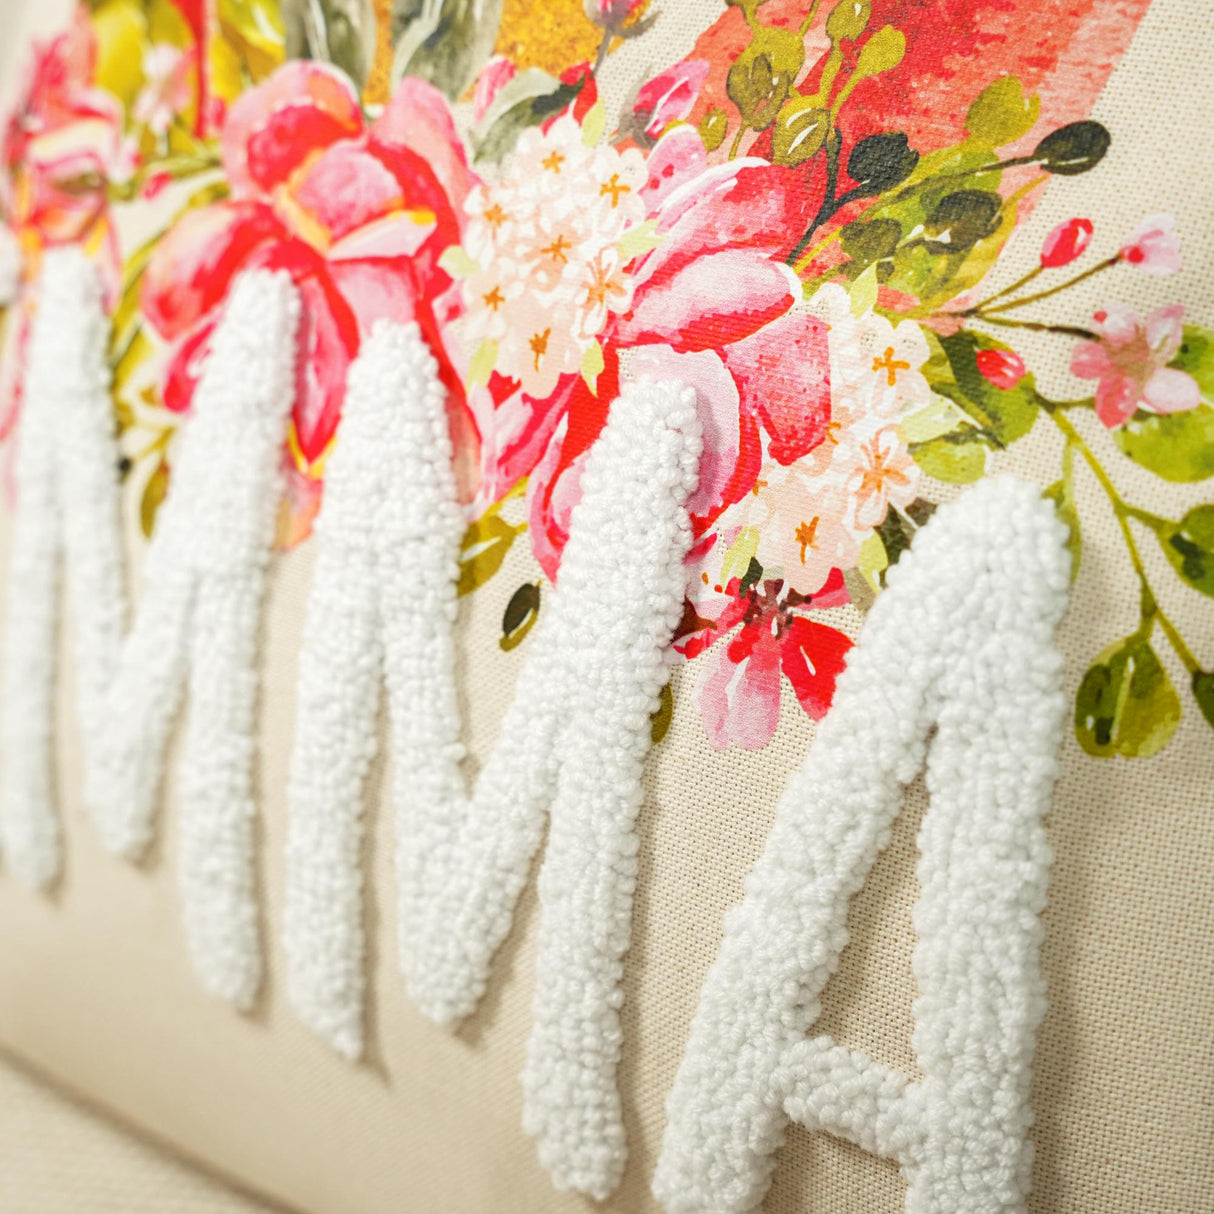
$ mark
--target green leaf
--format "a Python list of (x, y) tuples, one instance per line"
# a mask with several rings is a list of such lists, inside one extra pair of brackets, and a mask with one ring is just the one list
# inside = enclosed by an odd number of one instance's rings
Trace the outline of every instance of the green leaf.
[(1073, 478), (1068, 467), (1064, 477), (1053, 483), (1043, 492), (1043, 496), (1052, 501), (1059, 518), (1068, 528), (1068, 538), (1066, 546), (1071, 557), (1070, 579), (1073, 584), (1078, 574), (1081, 561), (1082, 545), (1079, 517), (1074, 495)]
[(588, 347), (583, 356), (581, 367), (581, 372), (583, 379), (592, 395), (597, 395), (597, 379), (604, 369), (605, 365), (604, 356), (601, 344), (596, 340)]
[(952, 432), (924, 442), (910, 444), (909, 450), (917, 465), (929, 475), (947, 483), (966, 484), (977, 481), (985, 474), (988, 447), (976, 430), (966, 429)]
[(996, 388), (978, 370), (977, 353), (989, 349), (1005, 351), (1010, 347), (984, 334), (965, 330), (938, 340), (947, 360), (949, 375), (932, 384), (934, 390), (954, 400), (978, 425), (994, 446), (1005, 447), (1029, 433), (1036, 419), (1039, 407), (1033, 377), (1027, 374), (1011, 389)]
[(1175, 483), (1191, 483), (1214, 476), (1214, 407), (1203, 403), (1193, 409), (1171, 414), (1160, 415), (1139, 411), (1123, 426), (1113, 432), (1114, 440), (1126, 456), (1163, 479)]
[(662, 741), (668, 732), (672, 721), (674, 704), (672, 691), (668, 681), (661, 689), (659, 706), (651, 717), (651, 734), (652, 744), (656, 746)]
[(1203, 504), (1190, 509), (1179, 522), (1158, 528), (1156, 534), (1166, 556), (1179, 575), (1189, 586), (1214, 598), (1214, 504)]
[(170, 476), (169, 466), (163, 454), (159, 461), (145, 484), (140, 502), (140, 520), (141, 530), (144, 537), (150, 539), (153, 533), (158, 512), (167, 495)]
[(1210, 402), (1214, 402), (1214, 331), (1195, 325), (1184, 325), (1182, 343), (1176, 356), (1169, 365), (1190, 374), (1197, 382), (1202, 395)]
[(971, 136), (992, 147), (998, 147), (1012, 142), (1028, 132), (1036, 122), (1040, 111), (1040, 100), (1035, 94), (1025, 98), (1021, 83), (1015, 75), (1008, 75), (996, 79), (981, 92), (968, 109), (965, 126)]
[(1210, 725), (1214, 727), (1214, 673), (1200, 670), (1195, 670), (1192, 675), (1191, 685), (1194, 696), (1203, 715)]
[(1100, 654), (1086, 673), (1076, 695), (1074, 725), (1078, 742), (1089, 755), (1103, 759), (1119, 754), (1127, 758), (1146, 758), (1160, 751), (1172, 737), (1181, 717), (1181, 705), (1169, 678), (1146, 638), (1136, 634), (1115, 643)]
[[(493, 50), (501, 23), (503, 0), (429, 0), (425, 3), (395, 3), (391, 8), (395, 50), (391, 75), (393, 86), (404, 76), (420, 76), (436, 86), (453, 102), (470, 86)], [(355, 7), (354, 12), (370, 10), (371, 5)]]
[(905, 55), (906, 47), (905, 35), (893, 25), (886, 25), (870, 36), (862, 48), (849, 84), (858, 79), (863, 79), (888, 71), (897, 66)]
[(485, 583), (498, 571), (519, 531), (496, 514), (487, 514), (467, 528), (462, 542), (457, 591), (459, 596), (466, 595)]
[(566, 84), (553, 81), (551, 91), (526, 97), (502, 112), (496, 119), (491, 120), (482, 139), (477, 144), (474, 159), (478, 162), (493, 162), (502, 159), (513, 147), (524, 130), (540, 124), (564, 110), (577, 98), (585, 82)]
[(499, 646), (504, 651), (509, 652), (520, 644), (537, 621), (541, 598), (541, 589), (539, 583), (524, 583), (514, 592), (505, 609), (502, 622), (502, 635), (499, 639)]

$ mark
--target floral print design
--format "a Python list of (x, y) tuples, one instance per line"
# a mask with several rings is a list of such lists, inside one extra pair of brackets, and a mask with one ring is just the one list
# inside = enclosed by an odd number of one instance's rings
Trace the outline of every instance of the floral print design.
[[(1109, 498), (1143, 595), (1138, 628), (1095, 658), (1075, 693), (1075, 737), (1095, 757), (1154, 754), (1177, 727), (1182, 703), (1153, 647), (1163, 641), (1186, 669), (1195, 706), (1214, 726), (1214, 679), (1160, 606), (1139, 547), (1148, 535), (1191, 590), (1214, 595), (1214, 504), (1168, 519), (1123, 499), (1113, 475), (1125, 459), (1166, 481), (1195, 484), (1214, 475), (1214, 337), (1171, 302), (1142, 317), (1117, 298), (1137, 273), (1166, 276), (1182, 268), (1181, 238), (1169, 214), (1151, 214), (1118, 241), (1079, 214), (1048, 233), (1033, 269), (993, 294), (1004, 243), (1050, 180), (1082, 206), (1083, 174), (1099, 168), (1113, 136), (1087, 112), (1148, 2), (1128, 0), (1112, 11), (1098, 1), (730, 0), (684, 58), (635, 81), (621, 112), (607, 113), (598, 88), (620, 44), (645, 37), (664, 15), (636, 0), (556, 7), (489, 4), (476, 25), (444, 2), (436, 37), (368, 0), (216, 0), (93, 0), (61, 35), (38, 49), (4, 136), (0, 210), (31, 282), (46, 244), (79, 242), (99, 260), (113, 313), (114, 400), (130, 473), (145, 476), (141, 518), (149, 533), (171, 475), (175, 436), (234, 275), (250, 264), (288, 269), (304, 303), (279, 541), (289, 547), (308, 535), (339, 426), (347, 370), (375, 319), (417, 320), (440, 362), (468, 524), (459, 589), (471, 594), (500, 571), (506, 551), (524, 536), (545, 579), (556, 582), (584, 462), (625, 379), (675, 376), (693, 387), (705, 438), (678, 651), (696, 664), (692, 696), (713, 746), (760, 748), (772, 738), (786, 692), (814, 719), (826, 714), (849, 646), (837, 609), (869, 602), (946, 485), (977, 480), (1035, 428), (1057, 432), (1061, 475), (1047, 490), (1082, 553), (1074, 477), (1082, 464)], [(1074, 401), (1047, 398), (1014, 340), (1022, 330), (1050, 335), (1092, 394)], [(1097, 276), (1109, 283), (1107, 302), (1092, 315), (1046, 320), (1037, 305)], [(120, 249), (114, 215), (126, 206), (168, 208), (173, 217), (147, 245)], [(525, 582), (505, 610), (502, 647), (521, 643), (541, 607), (540, 585)], [(24, 289), (7, 317), (15, 385), (2, 428), (19, 410), (22, 346), (33, 303)], [(1084, 436), (1083, 413), (1093, 413), (1103, 446)]]

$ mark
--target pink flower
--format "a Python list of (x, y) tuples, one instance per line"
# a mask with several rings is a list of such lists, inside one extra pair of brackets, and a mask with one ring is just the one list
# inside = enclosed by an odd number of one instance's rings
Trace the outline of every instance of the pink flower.
[(1199, 386), (1192, 376), (1168, 365), (1181, 345), (1183, 306), (1177, 305), (1161, 308), (1141, 322), (1133, 310), (1123, 305), (1112, 304), (1095, 314), (1093, 326), (1100, 340), (1079, 342), (1072, 355), (1071, 372), (1082, 378), (1099, 380), (1095, 396), (1096, 413), (1105, 426), (1113, 428), (1127, 421), (1138, 408), (1164, 414), (1195, 408), (1200, 402)]
[(984, 378), (996, 388), (1007, 390), (1015, 387), (1027, 373), (1027, 369), (1022, 359), (1011, 350), (985, 349), (979, 351), (976, 356), (977, 368)]
[(1162, 213), (1146, 217), (1131, 236), (1120, 252), (1123, 259), (1149, 273), (1160, 274), (1170, 274), (1178, 271), (1182, 264), (1179, 242), (1175, 229), (1176, 221), (1171, 215)]
[[(707, 620), (689, 609), (676, 646), (689, 658), (712, 648), (704, 663), (694, 695), (712, 745), (719, 750), (735, 745), (748, 749), (761, 749), (771, 740), (778, 722), (783, 676), (787, 678), (802, 708), (816, 720), (824, 717), (832, 702), (836, 681), (844, 667), (851, 640), (838, 630), (805, 617), (809, 611), (841, 605), (849, 599), (840, 573), (836, 570), (821, 591), (809, 597), (790, 591), (781, 598), (783, 583), (775, 579), (743, 590), (737, 577), (725, 589), (725, 607), (716, 620)], [(740, 624), (740, 628), (729, 640), (716, 643)]]
[(1040, 257), (1040, 263), (1043, 268), (1057, 268), (1067, 265), (1082, 255), (1089, 245), (1093, 232), (1093, 222), (1083, 218), (1073, 218), (1057, 226), (1049, 233), (1044, 241)]
[(709, 63), (703, 60), (687, 60), (655, 76), (642, 86), (638, 92), (633, 111), (643, 125), (645, 133), (656, 139), (670, 123), (686, 119), (691, 112), (700, 88), (708, 75)]
[[(444, 249), (459, 242), (463, 200), (474, 181), (444, 98), (429, 83), (406, 77), (376, 121), (366, 128), (355, 89), (339, 70), (313, 62), (291, 61), (231, 105), (220, 145), (232, 197), (186, 214), (158, 245), (145, 274), (140, 303), (147, 321), (174, 348), (163, 390), (164, 406), (179, 411), (189, 408), (202, 355), (235, 274), (250, 266), (286, 268), (294, 277), (302, 304), (291, 448), (297, 473), (314, 478), (338, 424), (349, 366), (372, 323), (382, 317), (417, 321), (428, 335), (451, 393), (453, 413), (463, 415), (464, 399), (459, 377), (446, 360), (440, 331), (449, 276), (436, 265)], [(471, 426), (452, 417), (460, 433), (473, 433)]]

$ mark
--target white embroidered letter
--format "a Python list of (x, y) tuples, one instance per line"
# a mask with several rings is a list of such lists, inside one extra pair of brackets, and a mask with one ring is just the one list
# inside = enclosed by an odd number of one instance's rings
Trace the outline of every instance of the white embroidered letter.
[[(832, 1132), (902, 1164), (909, 1214), (1011, 1214), (1023, 1211), (1031, 1171), (1029, 1080), (1035, 1032), (1045, 1006), (1038, 957), (1049, 853), (1042, 825), (1052, 789), (1063, 713), (1062, 661), (1051, 640), (1067, 594), (1068, 566), (1061, 525), (1035, 489), (1009, 477), (984, 482), (940, 511), (889, 575), (889, 588), (879, 597), (802, 769), (790, 778), (763, 854), (747, 882), (745, 900), (727, 916), (722, 949), (707, 977), (668, 1107), (669, 1121), (653, 1187), (668, 1211), (732, 1214), (760, 1207), (788, 1119)], [(906, 784), (919, 771), (926, 748), (930, 804), (921, 827), (915, 973), (919, 988), (913, 1044), (924, 1075), (917, 1083), (824, 1037), (805, 1037), (820, 1014), (820, 994), (846, 942), (846, 909), (887, 839)]]
[(281, 448), (291, 401), (297, 301), (287, 277), (258, 270), (239, 279), (216, 332), (173, 468), (172, 484), (144, 558), (142, 599), (129, 630), (116, 443), (106, 360), (106, 326), (95, 269), (79, 250), (68, 249), (47, 253), (31, 347), (16, 469), (17, 494), (3, 688), (3, 845), (15, 869), (35, 886), (52, 881), (60, 867), (59, 830), (52, 799), (53, 703), (58, 564), (65, 556), (73, 610), (84, 757), (84, 799), (108, 848), (136, 858), (150, 841), (167, 736), (188, 677), (191, 703), (180, 771), (181, 832), (180, 875), (186, 936), (196, 969), (207, 990), (242, 1007), (252, 1002), (261, 977), (254, 885), (252, 776), (258, 617), (279, 495)]
[(588, 458), (557, 585), (547, 598), (497, 744), (470, 797), (464, 791), (453, 634), (458, 560), (464, 522), (457, 506), (445, 403), (432, 361), (416, 330), (383, 325), (369, 338), (353, 370), (318, 526), (320, 548), (301, 662), (298, 724), (291, 780), (286, 933), (291, 1000), (302, 1018), (346, 1055), (362, 1049), (361, 788), (373, 746), (373, 723), (381, 662), (388, 685), (394, 764), (402, 964), (413, 999), (435, 1020), (447, 1024), (472, 1011), (485, 986), (492, 954), (505, 935), (550, 808), (547, 855), (539, 881), (542, 912), (533, 1026), (524, 1078), (526, 1128), (539, 1137), (540, 1157), (558, 1183), (603, 1197), (617, 1183), (626, 1155), (615, 1073), (619, 1053), (622, 956), (628, 945), (636, 862), (635, 820), (654, 710), (669, 672), (668, 644), (682, 610), (683, 560), (692, 539), (685, 503), (696, 482), (701, 439), (691, 389), (645, 381), (626, 386)]

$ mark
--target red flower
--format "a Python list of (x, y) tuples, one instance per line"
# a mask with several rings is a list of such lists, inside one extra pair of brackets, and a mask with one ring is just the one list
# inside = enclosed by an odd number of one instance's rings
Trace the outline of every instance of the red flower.
[(997, 388), (1007, 390), (1015, 387), (1027, 373), (1027, 369), (1022, 359), (1011, 350), (985, 349), (978, 352), (976, 356), (977, 368), (986, 380)]
[(1040, 262), (1043, 268), (1055, 268), (1067, 265), (1082, 255), (1089, 245), (1093, 232), (1093, 222), (1083, 218), (1073, 218), (1057, 226), (1049, 233), (1044, 241), (1040, 257)]
[[(232, 197), (186, 215), (166, 236), (149, 262), (142, 290), (142, 309), (152, 327), (175, 346), (164, 387), (164, 405), (177, 411), (189, 408), (202, 354), (235, 274), (248, 266), (289, 269), (302, 300), (292, 446), (298, 471), (314, 477), (339, 421), (348, 368), (372, 322), (382, 317), (420, 322), (441, 362), (445, 358), (438, 329), (448, 277), (436, 264), (444, 249), (459, 242), (462, 201), (474, 181), (444, 98), (428, 83), (406, 77), (381, 115), (366, 129), (354, 87), (337, 69), (310, 62), (290, 62), (231, 106), (222, 137), (222, 155)], [(463, 393), (452, 367), (443, 365), (455, 412), (462, 417)]]
[[(777, 727), (783, 675), (788, 679), (802, 708), (816, 720), (825, 716), (833, 699), (836, 681), (844, 666), (852, 641), (839, 630), (805, 617), (808, 611), (841, 605), (849, 600), (841, 573), (836, 569), (818, 594), (803, 597), (792, 590), (781, 599), (782, 581), (774, 580), (744, 590), (736, 577), (725, 589), (725, 606), (715, 622), (702, 618), (689, 608), (677, 647), (690, 658), (711, 647), (694, 694), (710, 739), (717, 750), (737, 745), (747, 749), (761, 749), (771, 738)], [(713, 644), (740, 624), (740, 629), (725, 643)]]

